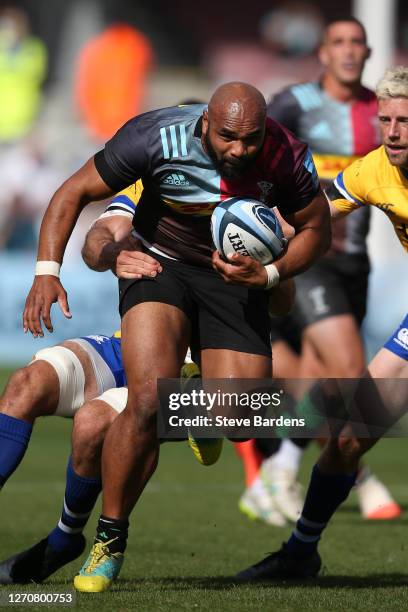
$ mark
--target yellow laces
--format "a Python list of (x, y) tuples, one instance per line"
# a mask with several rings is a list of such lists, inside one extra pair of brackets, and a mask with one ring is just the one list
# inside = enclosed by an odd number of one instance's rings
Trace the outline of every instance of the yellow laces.
[(96, 540), (91, 552), (91, 558), (88, 567), (84, 570), (89, 573), (96, 569), (104, 557), (109, 557), (110, 553), (108, 547), (111, 543), (118, 539), (117, 537), (109, 541), (104, 542), (100, 540)]

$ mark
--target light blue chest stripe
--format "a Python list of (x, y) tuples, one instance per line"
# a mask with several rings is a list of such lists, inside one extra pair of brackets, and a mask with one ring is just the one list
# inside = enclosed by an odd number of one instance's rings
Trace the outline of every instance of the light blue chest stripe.
[(295, 86), (291, 89), (292, 93), (297, 100), (301, 107), (303, 111), (308, 111), (313, 109), (322, 106), (322, 101), (313, 84), (303, 84)]
[(167, 141), (166, 128), (162, 127), (160, 130), (161, 137), (163, 150), (163, 154), (165, 159), (169, 159), (170, 157), (168, 143)]
[(187, 156), (186, 137), (185, 124), (180, 124), (179, 127), (180, 132), (181, 148), (181, 155), (183, 156)]
[(169, 129), (170, 129), (170, 134), (171, 138), (172, 148), (173, 157), (179, 157), (177, 140), (176, 134), (176, 130), (175, 125), (171, 125)]

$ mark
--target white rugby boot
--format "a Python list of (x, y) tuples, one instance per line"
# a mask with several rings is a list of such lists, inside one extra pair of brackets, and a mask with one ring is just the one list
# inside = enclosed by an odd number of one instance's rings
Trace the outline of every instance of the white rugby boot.
[(261, 521), (269, 525), (277, 527), (283, 527), (286, 525), (286, 521), (284, 517), (274, 505), (259, 476), (252, 485), (246, 488), (239, 501), (238, 505), (241, 512), (246, 515), (249, 519)]
[(274, 456), (264, 461), (261, 467), (260, 473), (262, 481), (269, 496), (273, 504), (285, 518), (292, 522), (296, 522), (300, 516), (304, 502), (301, 485), (297, 480), (297, 471), (274, 463)]
[(402, 512), (401, 508), (393, 498), (390, 492), (384, 484), (366, 467), (361, 468), (358, 474), (356, 484), (354, 488), (357, 494), (360, 511), (364, 519), (371, 520), (390, 520), (398, 518)]

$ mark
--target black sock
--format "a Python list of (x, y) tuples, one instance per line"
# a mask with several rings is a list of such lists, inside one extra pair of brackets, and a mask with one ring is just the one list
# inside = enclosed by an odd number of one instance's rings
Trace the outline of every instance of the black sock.
[(255, 440), (256, 449), (257, 448), (264, 458), (268, 458), (278, 452), (281, 444), (281, 438), (259, 438)]
[(307, 448), (313, 440), (313, 438), (290, 438), (291, 442), (297, 446), (299, 448), (303, 450)]
[(126, 548), (128, 533), (129, 522), (125, 520), (114, 519), (101, 515), (98, 522), (97, 531), (97, 539), (103, 542), (109, 543), (108, 549), (112, 553), (120, 552), (123, 553)]

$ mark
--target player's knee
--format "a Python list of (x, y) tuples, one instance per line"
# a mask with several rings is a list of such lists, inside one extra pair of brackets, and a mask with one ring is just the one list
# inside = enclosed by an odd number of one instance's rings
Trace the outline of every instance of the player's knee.
[(92, 401), (84, 404), (75, 416), (74, 421), (72, 440), (72, 449), (74, 460), (74, 466), (79, 461), (92, 461), (100, 458), (105, 437), (108, 430), (116, 415), (112, 410), (98, 410), (98, 406), (94, 406)]
[(157, 407), (158, 406), (157, 393), (156, 389), (146, 389), (132, 393), (130, 391), (126, 408), (126, 415), (134, 420), (139, 430), (146, 431), (156, 427)]
[(339, 347), (328, 358), (327, 368), (329, 369), (329, 375), (336, 378), (359, 378), (363, 373), (365, 366), (364, 354), (358, 345), (347, 345)]
[(1, 400), (1, 412), (17, 418), (26, 419), (32, 419), (38, 417), (37, 410), (39, 390), (36, 373), (32, 367), (26, 366), (14, 372), (9, 380)]
[(339, 437), (337, 441), (337, 446), (343, 462), (348, 466), (352, 467), (356, 466), (361, 457), (365, 451), (364, 441), (360, 439), (353, 437)]
[(342, 361), (336, 364), (336, 377), (341, 378), (358, 378), (361, 376), (364, 369), (364, 361), (357, 356), (354, 356), (350, 354), (345, 357)]

